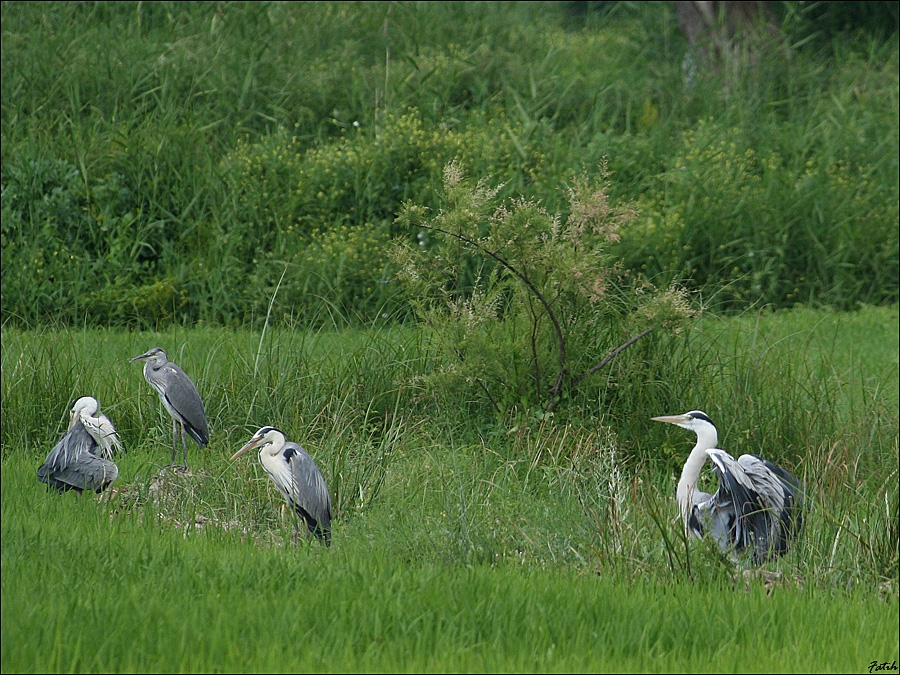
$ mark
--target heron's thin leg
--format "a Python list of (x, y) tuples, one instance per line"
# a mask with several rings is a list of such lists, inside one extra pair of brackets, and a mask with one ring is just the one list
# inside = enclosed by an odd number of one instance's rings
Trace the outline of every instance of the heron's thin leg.
[(171, 465), (174, 466), (175, 464), (177, 453), (177, 443), (178, 433), (177, 435), (178, 422), (173, 417), (173, 451)]
[(295, 549), (297, 548), (298, 530), (298, 528), (295, 520), (293, 529), (292, 542)]
[(187, 468), (187, 454), (186, 433), (183, 423), (181, 426), (181, 434), (183, 450), (183, 465), (186, 470)]

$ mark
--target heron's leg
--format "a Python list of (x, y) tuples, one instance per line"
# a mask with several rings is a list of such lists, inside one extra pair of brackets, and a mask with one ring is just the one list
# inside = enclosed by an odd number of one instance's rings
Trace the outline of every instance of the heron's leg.
[(186, 433), (183, 423), (181, 426), (181, 434), (183, 450), (183, 465), (186, 470), (187, 468), (187, 454)]
[(171, 465), (174, 467), (177, 453), (177, 440), (178, 436), (177, 434), (178, 422), (173, 417), (173, 451)]
[(297, 548), (298, 530), (297, 524), (295, 518), (294, 522), (292, 540), (293, 545), (295, 549)]

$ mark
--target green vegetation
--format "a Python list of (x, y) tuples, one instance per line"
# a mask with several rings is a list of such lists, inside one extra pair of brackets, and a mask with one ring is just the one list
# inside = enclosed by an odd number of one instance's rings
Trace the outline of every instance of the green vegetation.
[[(898, 48), (896, 28), (849, 34), (830, 8), (879, 3), (784, 3), (777, 46), (739, 71), (683, 73), (686, 47), (669, 3), (6, 3), (2, 3), (2, 359), (1, 363), (2, 672), (119, 671), (859, 671), (896, 658), (900, 575), (900, 397), (898, 307)], [(649, 418), (696, 408), (715, 419), (726, 451), (762, 454), (803, 478), (807, 502), (803, 535), (784, 557), (755, 570), (738, 569), (704, 541), (686, 540), (674, 506), (674, 485), (693, 438)], [(227, 460), (260, 426), (277, 424), (316, 458), (334, 497), (334, 546), (293, 546), (282, 498), (255, 459)], [(34, 472), (68, 424), (67, 404), (80, 395), (95, 395), (123, 438), (119, 480), (103, 497), (47, 494)], [(197, 382), (210, 420), (211, 444), (189, 448), (190, 474), (160, 469), (170, 456), (171, 420), (130, 358), (158, 345)]]
[[(511, 412), (501, 420), (457, 392), (423, 387), (420, 377), (442, 363), (436, 348), (414, 328), (330, 332), (271, 329), (264, 334), (215, 328), (132, 333), (104, 330), (2, 331), (3, 670), (403, 670), (636, 670), (865, 668), (872, 659), (895, 659), (898, 575), (898, 328), (896, 307), (840, 314), (802, 309), (721, 320), (709, 317), (688, 330), (668, 379), (619, 382), (606, 371), (566, 416)], [(722, 446), (734, 452), (762, 452), (804, 477), (809, 504), (803, 536), (785, 558), (743, 575), (702, 542), (683, 542), (673, 503), (674, 482), (692, 439), (648, 421), (652, 414), (682, 411), (696, 403), (721, 423)], [(275, 422), (308, 448), (321, 467), (335, 498), (334, 546), (290, 548), (291, 524), (281, 510), (282, 499), (256, 461), (226, 460), (261, 425)], [(85, 390), (94, 393), (119, 429), (127, 450), (118, 459), (121, 473), (111, 500), (47, 494), (33, 473), (66, 424), (66, 403)], [(129, 357), (162, 343), (195, 379), (206, 401), (213, 439), (207, 450), (189, 450), (192, 476), (157, 473), (169, 456), (170, 421)]]
[(638, 217), (623, 231), (615, 252), (627, 268), (665, 289), (674, 279), (714, 297), (718, 309), (740, 310), (759, 302), (784, 307), (808, 303), (846, 309), (898, 301), (898, 54), (896, 32), (881, 39), (841, 34), (829, 41), (811, 34), (802, 9), (786, 16), (782, 42), (740, 78), (698, 77), (687, 87), (681, 69), (686, 48), (668, 3), (619, 3), (614, 11), (588, 22), (572, 17), (566, 3), (112, 3), (4, 3), (2, 18), (2, 321), (28, 327), (52, 321), (151, 328), (198, 321), (235, 326), (272, 321), (312, 325), (368, 322), (383, 315), (406, 316), (407, 297), (395, 289), (388, 249), (392, 239), (414, 241), (419, 231), (395, 220), (405, 201), (439, 209), (443, 168), (454, 159), (473, 180), (504, 185), (499, 197), (531, 199), (553, 213), (567, 213), (566, 193), (577, 177), (608, 163), (611, 197), (635, 205)]
[[(13, 575), (23, 580), (13, 588), (4, 581), (3, 665), (6, 672), (118, 671), (183, 672), (474, 672), (684, 671), (696, 668), (806, 672), (811, 667), (844, 672), (866, 670), (872, 660), (891, 660), (896, 652), (897, 601), (854, 591), (837, 596), (789, 587), (766, 591), (758, 584), (698, 588), (684, 584), (664, 588), (650, 579), (622, 587), (592, 575), (533, 568), (448, 567), (440, 564), (399, 565), (376, 545), (348, 542), (329, 551), (263, 548), (241, 541), (239, 534), (208, 531), (185, 535), (94, 502), (44, 499), (22, 527), (4, 529), (4, 580)], [(26, 489), (11, 491), (4, 466), (4, 508), (25, 506)], [(36, 549), (53, 549), (53, 555), (27, 555)]]
[(613, 259), (603, 249), (618, 238), (618, 230), (635, 216), (632, 210), (611, 204), (605, 182), (594, 184), (582, 178), (568, 191), (569, 215), (565, 222), (533, 201), (518, 199), (508, 206), (496, 204), (499, 187), (470, 184), (456, 161), (447, 165), (442, 199), (446, 206), (432, 219), (426, 209), (407, 204), (397, 221), (420, 230), (418, 245), (401, 243), (393, 249), (399, 277), (428, 338), (447, 354), (446, 365), (429, 376), (426, 383), (440, 390), (457, 390), (476, 383), (486, 405), (501, 415), (518, 406), (554, 412), (563, 400), (572, 398), (579, 383), (608, 364), (615, 355), (660, 326), (677, 333), (697, 311), (691, 308), (687, 292), (674, 286), (661, 294), (645, 283), (622, 279)]

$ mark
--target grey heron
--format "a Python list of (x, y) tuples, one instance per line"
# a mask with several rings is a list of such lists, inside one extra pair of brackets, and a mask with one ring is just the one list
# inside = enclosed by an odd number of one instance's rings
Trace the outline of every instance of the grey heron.
[[(232, 460), (252, 449), (259, 447), (259, 460), (263, 467), (284, 497), (288, 505), (305, 522), (309, 536), (314, 536), (327, 546), (331, 544), (331, 529), (332, 507), (331, 497), (320, 470), (307, 451), (298, 444), (287, 440), (283, 432), (273, 426), (264, 426), (258, 430), (250, 440), (232, 456)], [(295, 546), (297, 541), (296, 520), (292, 539)]]
[[(698, 440), (684, 465), (676, 494), (687, 534), (699, 537), (708, 535), (716, 541), (722, 551), (737, 555), (750, 552), (754, 564), (784, 554), (802, 525), (802, 491), (799, 481), (786, 470), (754, 454), (743, 454), (736, 460), (726, 452), (717, 448), (718, 438), (716, 426), (704, 412), (695, 410), (681, 415), (654, 417), (654, 421), (670, 423), (695, 432)], [(701, 470), (707, 459), (711, 460), (719, 481), (719, 489), (712, 495), (699, 491), (697, 487)]]
[(185, 432), (193, 438), (201, 448), (209, 443), (209, 431), (203, 403), (195, 385), (182, 369), (174, 363), (169, 361), (165, 351), (158, 346), (141, 355), (131, 358), (131, 362), (144, 361), (143, 375), (146, 380), (158, 394), (165, 408), (173, 419), (173, 443), (172, 466), (176, 463), (178, 428), (181, 427), (181, 437), (183, 449), (183, 467), (187, 469), (187, 450)]
[(42, 466), (37, 469), (38, 480), (60, 491), (75, 490), (79, 495), (85, 490), (92, 490), (100, 493), (116, 480), (119, 469), (112, 460), (114, 450), (121, 449), (121, 444), (115, 429), (109, 419), (99, 411), (99, 403), (92, 397), (81, 397), (75, 401), (71, 409), (70, 424), (66, 432), (50, 452)]

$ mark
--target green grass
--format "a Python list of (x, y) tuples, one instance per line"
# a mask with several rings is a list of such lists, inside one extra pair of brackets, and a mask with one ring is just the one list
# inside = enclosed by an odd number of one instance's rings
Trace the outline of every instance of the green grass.
[(359, 525), (338, 527), (333, 548), (290, 549), (286, 537), (265, 546), (238, 530), (179, 528), (154, 517), (153, 508), (130, 511), (90, 499), (61, 499), (38, 490), (30, 473), (6, 460), (3, 467), (3, 668), (5, 672), (118, 671), (130, 672), (391, 671), (411, 672), (498, 671), (582, 672), (605, 670), (741, 670), (846, 672), (865, 669), (871, 660), (892, 660), (896, 654), (897, 593), (880, 595), (874, 589), (845, 590), (778, 586), (767, 593), (760, 582), (663, 583), (653, 575), (625, 584), (566, 566), (410, 564), (396, 558), (389, 541), (367, 537)]
[[(272, 330), (260, 333), (207, 328), (151, 333), (81, 330), (2, 331), (2, 667), (4, 672), (119, 671), (669, 671), (856, 671), (897, 658), (898, 572), (897, 307), (848, 313), (802, 310), (702, 321), (681, 348), (707, 393), (632, 389), (633, 408), (550, 418), (505, 420), (469, 415), (466, 403), (416, 392), (415, 376), (434, 365), (417, 332), (409, 328), (337, 332)], [(699, 542), (684, 546), (674, 519), (673, 483), (693, 439), (648, 422), (652, 415), (680, 412), (700, 406), (720, 421), (726, 450), (774, 455), (805, 478), (810, 506), (801, 539), (785, 557), (746, 577)], [(261, 424), (279, 424), (315, 456), (335, 497), (334, 545), (290, 547), (292, 523), (281, 512), (282, 499), (254, 457), (227, 461)], [(65, 426), (67, 402), (88, 391), (97, 396), (126, 443), (112, 500), (46, 493), (34, 472)], [(211, 420), (212, 442), (205, 450), (189, 447), (192, 476), (171, 476), (161, 489), (155, 476), (171, 451), (171, 423), (131, 358), (158, 343), (197, 381)], [(611, 383), (595, 382), (598, 401)]]
[(4, 508), (30, 513), (11, 527), (4, 516), (3, 665), (4, 672), (118, 671), (123, 672), (368, 672), (487, 672), (716, 671), (839, 672), (866, 670), (871, 660), (892, 660), (896, 655), (897, 598), (868, 591), (841, 592), (779, 587), (768, 593), (758, 584), (661, 584), (652, 578), (625, 585), (567, 568), (414, 565), (400, 563), (380, 544), (343, 528), (332, 550), (259, 546), (236, 533), (211, 529), (186, 533), (153, 520), (150, 513), (124, 514), (92, 500), (52, 500), (35, 491), (29, 477), (7, 478), (9, 463), (4, 463)]

